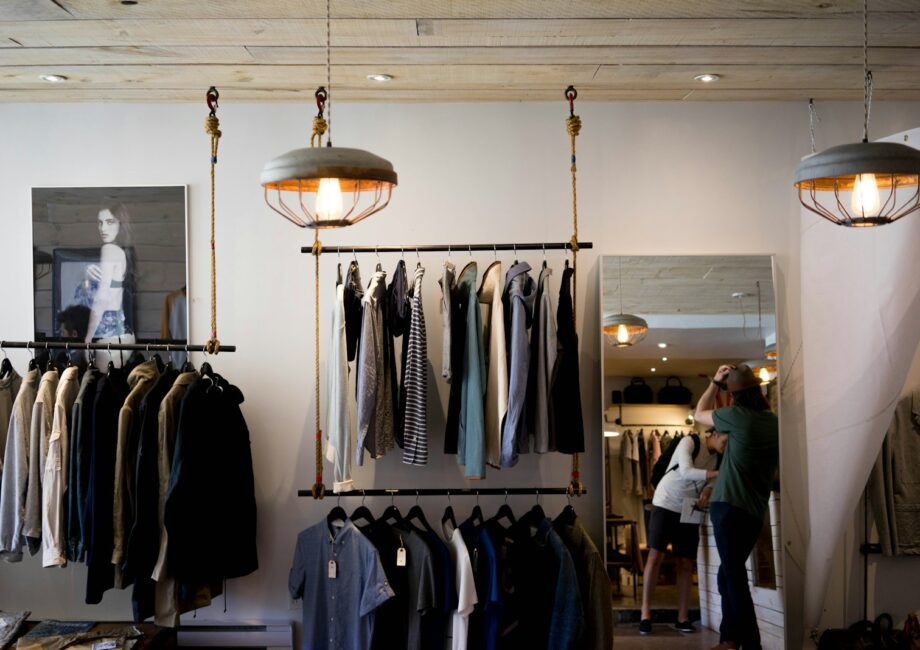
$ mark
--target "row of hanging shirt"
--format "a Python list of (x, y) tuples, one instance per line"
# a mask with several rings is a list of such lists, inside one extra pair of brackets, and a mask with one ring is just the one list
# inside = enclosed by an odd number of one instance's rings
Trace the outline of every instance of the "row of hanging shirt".
[(610, 585), (601, 556), (570, 505), (552, 522), (538, 504), (518, 519), (506, 503), (487, 521), (477, 504), (467, 520), (458, 525), (450, 504), (441, 520), (441, 535), (430, 526), (421, 507), (416, 504), (405, 517), (391, 504), (377, 520), (363, 504), (350, 517), (337, 505), (324, 520), (299, 533), (289, 580), (290, 596), (303, 599), (304, 648), (352, 648), (442, 650), (544, 648), (548, 650), (611, 648), (613, 641)]
[(673, 443), (692, 433), (694, 429), (691, 426), (672, 428), (673, 434), (667, 429), (662, 435), (658, 429), (651, 430), (647, 437), (643, 428), (634, 433), (630, 428), (621, 434), (619, 455), (621, 487), (624, 493), (650, 499), (654, 494), (654, 488), (651, 483), (652, 470), (663, 452)]
[[(441, 297), (442, 377), (450, 384), (443, 452), (456, 455), (466, 478), (485, 479), (487, 465), (495, 468), (514, 467), (520, 453), (557, 451), (569, 454), (585, 451), (580, 391), (578, 349), (571, 290), (573, 269), (565, 262), (557, 308), (553, 309), (550, 284), (551, 270), (544, 261), (536, 282), (529, 264), (515, 261), (505, 274), (498, 259), (489, 265), (479, 283), (477, 262), (470, 261), (458, 275), (450, 259), (444, 263), (440, 280)], [(365, 289), (356, 260), (350, 263), (344, 277), (340, 265), (332, 323), (326, 431), (326, 457), (334, 466), (334, 491), (352, 490), (351, 460), (362, 466), (365, 452), (375, 459), (400, 446), (404, 464), (427, 465), (430, 445), (430, 430), (427, 419), (427, 332), (422, 301), (422, 281), (426, 271), (419, 262), (409, 283), (404, 259), (399, 261), (389, 286), (379, 263)], [(348, 388), (352, 363), (356, 377), (354, 400)], [(396, 339), (402, 337), (402, 351), (397, 364)]]
[(41, 551), (43, 567), (62, 567), (73, 561), (87, 563), (86, 604), (98, 604), (107, 589), (132, 587), (133, 618), (139, 622), (154, 615), (158, 625), (177, 626), (180, 614), (206, 605), (224, 590), (223, 580), (248, 574), (256, 569), (256, 510), (249, 433), (240, 409), (243, 394), (204, 363), (199, 373), (188, 362), (180, 370), (156, 356), (147, 361), (137, 352), (120, 368), (109, 362), (107, 373), (75, 365), (42, 368), (33, 360), (22, 378), (5, 357), (0, 372), (0, 439), (3, 462), (0, 483), (0, 557), (9, 562), (21, 562), (25, 549), (33, 556)]

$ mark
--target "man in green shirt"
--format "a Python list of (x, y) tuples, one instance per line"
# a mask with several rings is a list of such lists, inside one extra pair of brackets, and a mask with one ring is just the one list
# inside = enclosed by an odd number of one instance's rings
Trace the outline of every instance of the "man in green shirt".
[[(727, 650), (742, 647), (746, 650), (760, 650), (762, 645), (747, 576), (746, 561), (760, 535), (771, 489), (778, 465), (778, 418), (770, 410), (757, 378), (749, 367), (742, 365), (736, 367), (723, 365), (717, 371), (712, 382), (698, 402), (696, 413), (696, 421), (729, 435), (728, 443), (710, 499), (710, 518), (721, 562), (718, 574), (718, 582), (723, 611), (719, 644), (713, 650)], [(716, 410), (716, 397), (720, 389), (726, 389), (732, 396), (732, 406)]]

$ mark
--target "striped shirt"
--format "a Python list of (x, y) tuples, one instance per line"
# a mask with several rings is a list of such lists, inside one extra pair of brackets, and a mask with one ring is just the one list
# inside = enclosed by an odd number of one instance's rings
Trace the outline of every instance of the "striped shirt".
[(404, 420), (404, 439), (403, 462), (412, 465), (426, 465), (428, 460), (427, 417), (427, 338), (422, 304), (421, 287), (424, 268), (420, 266), (415, 269), (415, 278), (411, 293), (411, 317), (403, 380), (406, 391), (406, 398)]

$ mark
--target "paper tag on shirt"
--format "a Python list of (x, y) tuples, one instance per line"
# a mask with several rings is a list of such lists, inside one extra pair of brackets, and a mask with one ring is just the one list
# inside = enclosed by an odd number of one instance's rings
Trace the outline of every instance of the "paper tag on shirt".
[(406, 566), (407, 562), (407, 556), (405, 547), (401, 547), (397, 549), (396, 566), (401, 567)]
[(335, 560), (330, 560), (328, 563), (328, 579), (335, 579), (337, 576), (337, 566)]
[(118, 648), (118, 642), (115, 640), (108, 640), (92, 644), (92, 650), (112, 650)]

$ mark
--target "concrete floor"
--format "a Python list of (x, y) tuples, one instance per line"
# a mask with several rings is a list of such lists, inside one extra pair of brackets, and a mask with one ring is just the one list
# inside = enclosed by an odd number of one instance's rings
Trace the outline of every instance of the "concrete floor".
[(719, 643), (718, 634), (707, 629), (700, 628), (697, 622), (698, 632), (691, 634), (683, 634), (665, 625), (658, 625), (653, 627), (653, 633), (646, 636), (639, 635), (637, 624), (620, 624), (615, 627), (614, 634), (614, 649), (619, 650), (708, 650)]

